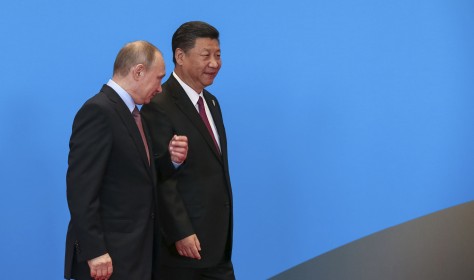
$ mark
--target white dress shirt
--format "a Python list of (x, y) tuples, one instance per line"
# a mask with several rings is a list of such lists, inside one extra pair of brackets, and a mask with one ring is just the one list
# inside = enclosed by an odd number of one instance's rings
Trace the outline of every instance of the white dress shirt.
[(215, 124), (208, 106), (206, 100), (203, 95), (203, 92), (198, 93), (181, 80), (175, 72), (172, 73), (172, 74), (183, 88), (194, 106), (199, 113), (198, 105), (197, 103), (199, 99), (199, 97), (202, 97), (207, 117), (217, 143), (219, 145), (219, 149), (221, 149), (220, 145), (220, 141)]

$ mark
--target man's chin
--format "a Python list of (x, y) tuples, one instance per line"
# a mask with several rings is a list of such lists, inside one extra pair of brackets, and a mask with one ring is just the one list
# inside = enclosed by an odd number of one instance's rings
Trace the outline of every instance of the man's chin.
[(212, 85), (214, 81), (214, 79), (210, 79), (206, 81), (205, 85), (206, 87)]
[(152, 95), (152, 96), (148, 98), (146, 100), (145, 99), (143, 104), (147, 104), (151, 102), (151, 101), (155, 96), (156, 95)]

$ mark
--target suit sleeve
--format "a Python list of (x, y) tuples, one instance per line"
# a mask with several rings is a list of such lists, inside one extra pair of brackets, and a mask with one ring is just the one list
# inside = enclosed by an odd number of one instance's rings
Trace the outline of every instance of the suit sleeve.
[[(162, 230), (163, 236), (168, 244), (171, 245), (180, 240), (195, 233), (186, 209), (178, 189), (178, 178), (180, 171), (179, 169), (186, 168), (186, 161), (181, 167), (170, 176), (166, 175), (158, 176), (157, 192), (158, 196), (158, 214), (160, 218), (160, 226)], [(164, 164), (156, 161), (165, 160), (171, 162), (168, 151), (168, 143), (176, 132), (166, 113), (156, 104), (152, 103), (143, 106), (141, 112), (148, 125), (152, 139), (156, 165), (157, 169)], [(157, 170), (157, 174), (163, 174), (163, 171)]]
[(107, 249), (105, 244), (100, 215), (100, 191), (113, 141), (112, 133), (106, 117), (98, 105), (86, 104), (79, 110), (74, 121), (70, 143), (70, 149), (68, 161), (67, 182), (67, 198), (71, 216), (71, 223), (74, 229), (74, 234), (77, 240), (79, 248), (77, 250), (78, 261), (83, 261), (92, 259), (106, 253)]

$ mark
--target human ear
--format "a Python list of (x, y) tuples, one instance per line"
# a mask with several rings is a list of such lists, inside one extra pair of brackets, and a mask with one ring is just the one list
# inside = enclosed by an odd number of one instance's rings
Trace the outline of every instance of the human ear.
[(144, 75), (145, 69), (144, 65), (143, 64), (139, 64), (137, 65), (136, 65), (132, 71), (133, 77), (133, 78), (138, 79), (142, 76)]
[(183, 63), (184, 58), (185, 54), (185, 53), (182, 49), (178, 48), (175, 51), (175, 58), (176, 62), (178, 65), (182, 65)]

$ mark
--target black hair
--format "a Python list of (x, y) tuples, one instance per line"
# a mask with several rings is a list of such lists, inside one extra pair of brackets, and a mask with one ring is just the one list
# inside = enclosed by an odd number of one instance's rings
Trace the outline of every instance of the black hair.
[(191, 21), (183, 24), (177, 29), (173, 35), (172, 40), (173, 61), (176, 65), (175, 52), (177, 48), (179, 48), (186, 52), (194, 47), (196, 39), (201, 38), (206, 38), (215, 39), (219, 41), (219, 33), (217, 29), (209, 24), (205, 22), (199, 21)]

